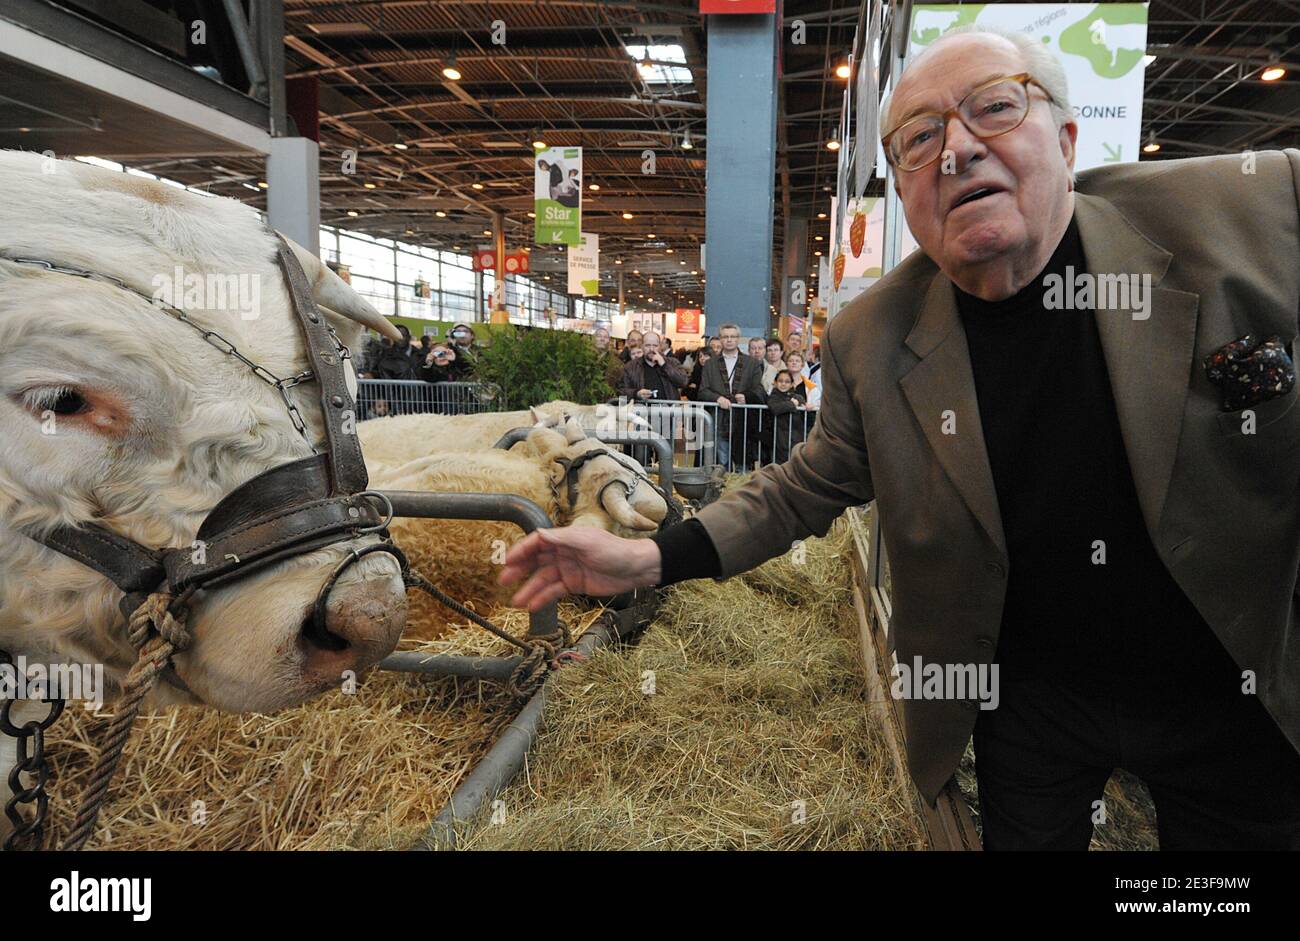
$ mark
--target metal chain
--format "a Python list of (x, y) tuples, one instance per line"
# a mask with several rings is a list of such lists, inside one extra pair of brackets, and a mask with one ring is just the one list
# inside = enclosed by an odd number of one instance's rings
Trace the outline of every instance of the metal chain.
[[(295, 429), (310, 444), (307, 427), (300, 411), (289, 396), (289, 389), (315, 378), (311, 368), (292, 376), (281, 378), (242, 354), (234, 344), (215, 331), (204, 327), (193, 321), (183, 310), (164, 304), (115, 277), (87, 269), (55, 264), (46, 260), (18, 256), (0, 255), (0, 259), (14, 263), (35, 266), (52, 272), (99, 282), (125, 290), (141, 298), (154, 307), (170, 314), (177, 320), (198, 332), (204, 341), (221, 352), (241, 362), (258, 378), (278, 391)], [(333, 327), (328, 327), (329, 333), (342, 360), (351, 359), (350, 353), (342, 343)]]
[[(50, 771), (44, 748), (44, 734), (62, 714), (66, 703), (61, 699), (46, 699), (49, 709), (45, 718), (26, 721), (20, 727), (11, 721), (11, 711), (18, 701), (15, 697), (0, 701), (0, 732), (14, 739), (17, 759), (8, 776), (8, 787), (12, 793), (4, 806), (4, 813), (15, 829), (2, 845), (5, 852), (20, 849), (40, 849), (43, 843), (44, 826), (49, 800), (46, 790)], [(19, 805), (34, 805), (34, 813), (31, 821), (24, 819), (19, 810)], [(6, 651), (0, 650), (0, 662), (16, 669), (13, 659)], [(25, 772), (36, 779), (31, 787), (25, 787), (21, 777)]]

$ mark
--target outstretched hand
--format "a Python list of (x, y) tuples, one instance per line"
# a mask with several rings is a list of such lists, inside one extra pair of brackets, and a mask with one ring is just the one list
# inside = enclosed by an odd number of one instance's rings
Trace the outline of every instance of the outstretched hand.
[(568, 594), (610, 595), (657, 584), (661, 577), (661, 558), (658, 546), (651, 539), (626, 539), (593, 527), (572, 526), (562, 528), (536, 530), (511, 548), (498, 581), (503, 585), (512, 585), (527, 577), (527, 582), (512, 596), (511, 605), (535, 611)]

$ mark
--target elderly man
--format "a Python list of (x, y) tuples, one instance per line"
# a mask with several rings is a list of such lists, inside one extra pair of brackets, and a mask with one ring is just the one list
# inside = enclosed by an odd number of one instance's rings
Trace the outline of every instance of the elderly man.
[(619, 394), (627, 398), (642, 401), (653, 399), (664, 401), (677, 401), (689, 378), (685, 371), (675, 359), (661, 353), (661, 337), (653, 331), (648, 331), (642, 337), (640, 348), (633, 351), (631, 360), (624, 366), (618, 385)]
[(1048, 51), (1030, 38), (969, 33), (945, 36), (913, 61), (882, 114), (883, 140), (908, 222), (921, 247), (832, 320), (822, 344), (823, 409), (805, 444), (738, 491), (645, 544), (572, 529), (535, 534), (512, 548), (502, 579), (533, 575), (515, 597), (530, 608), (568, 592), (611, 594), (634, 586), (738, 573), (827, 528), (843, 508), (876, 498), (892, 572), (892, 622), (899, 668), (956, 677), (965, 666), (996, 678), (997, 703), (941, 686), (938, 699), (900, 681), (911, 773), (925, 799), (933, 800), (954, 771), (973, 732), (985, 845), (989, 848), (1086, 848), (1095, 825), (1105, 825), (1103, 785), (1120, 766), (1144, 779), (1155, 802), (1162, 848), (1300, 848), (1300, 419), (1294, 375), (1300, 291), (1300, 151), (1109, 166), (1072, 176), (1076, 134), (1062, 69)]

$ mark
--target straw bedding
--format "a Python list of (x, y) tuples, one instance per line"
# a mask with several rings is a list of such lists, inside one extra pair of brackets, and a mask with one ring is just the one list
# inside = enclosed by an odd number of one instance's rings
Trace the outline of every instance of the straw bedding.
[[(847, 533), (837, 532), (726, 583), (690, 582), (668, 590), (654, 624), (635, 647), (600, 651), (588, 661), (564, 669), (553, 681), (545, 725), (523, 775), (501, 795), (496, 821), (476, 820), (461, 844), (471, 849), (918, 849), (925, 845), (907, 785), (895, 778), (883, 735), (868, 715), (850, 594)], [(92, 847), (118, 849), (403, 849), (414, 842), (517, 711), (508, 695), (491, 683), (375, 672), (351, 695), (338, 691), (279, 715), (232, 716), (197, 708), (168, 709), (140, 720)], [(72, 707), (48, 737), (54, 772), (49, 842), (61, 841), (108, 718)], [(509, 653), (502, 641), (465, 623), (444, 634), (445, 614), (418, 607), (404, 648), (439, 653)], [(1126, 787), (1111, 802), (1113, 826), (1099, 829), (1103, 847), (1134, 848), (1153, 845), (1148, 808)], [(525, 613), (497, 608), (487, 613), (517, 636), (527, 631)], [(577, 636), (599, 613), (562, 605), (561, 614)], [(973, 791), (969, 763), (960, 781)]]

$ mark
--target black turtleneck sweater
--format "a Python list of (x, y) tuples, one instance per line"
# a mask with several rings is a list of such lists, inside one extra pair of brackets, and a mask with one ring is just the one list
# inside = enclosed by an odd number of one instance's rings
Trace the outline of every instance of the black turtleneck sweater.
[[(1241, 680), (1232, 660), (1159, 559), (1145, 527), (1123, 441), (1094, 312), (1045, 308), (1045, 275), (1086, 272), (1086, 257), (1073, 220), (1044, 271), (1015, 296), (998, 302), (986, 302), (953, 287), (967, 339), (983, 431), (1009, 554), (1008, 582), (997, 656), (1003, 682), (1042, 680), (1146, 702), (1234, 687)], [(720, 574), (718, 555), (702, 524), (692, 519), (655, 537), (663, 556), (663, 584)]]
[(1147, 698), (1156, 686), (1170, 692), (1189, 681), (1231, 684), (1237, 674), (1227, 653), (1161, 562), (1146, 530), (1122, 436), (1094, 311), (1045, 308), (1045, 276), (1087, 272), (1086, 257), (1073, 220), (1043, 272), (1013, 297), (989, 303), (953, 287), (968, 345), (982, 425), (1010, 560), (998, 655), (1003, 680), (1044, 679)]

